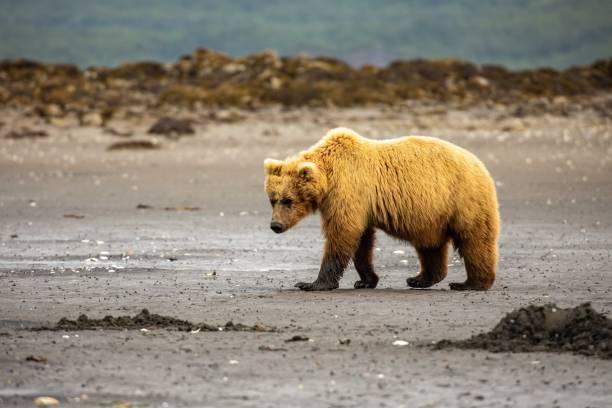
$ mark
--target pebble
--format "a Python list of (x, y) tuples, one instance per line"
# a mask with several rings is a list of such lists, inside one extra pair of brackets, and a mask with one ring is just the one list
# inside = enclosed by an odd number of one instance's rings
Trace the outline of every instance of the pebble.
[(58, 400), (52, 397), (44, 396), (40, 396), (35, 399), (34, 402), (36, 406), (41, 407), (52, 406), (56, 406), (60, 404)]

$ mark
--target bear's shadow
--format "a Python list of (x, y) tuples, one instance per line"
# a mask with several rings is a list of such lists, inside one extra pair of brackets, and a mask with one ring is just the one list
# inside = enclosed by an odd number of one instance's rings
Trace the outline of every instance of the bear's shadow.
[(340, 288), (330, 291), (304, 291), (294, 288), (283, 289), (279, 290), (279, 293), (286, 294), (292, 293), (319, 294), (319, 295), (323, 294), (331, 296), (341, 296), (348, 295), (352, 296), (359, 295), (375, 296), (379, 294), (395, 295), (396, 294), (406, 295), (408, 294), (412, 296), (426, 295), (431, 296), (437, 294), (449, 294), (455, 292), (443, 287), (441, 288), (427, 288), (423, 289), (407, 288), (387, 288), (365, 289), (344, 288)]

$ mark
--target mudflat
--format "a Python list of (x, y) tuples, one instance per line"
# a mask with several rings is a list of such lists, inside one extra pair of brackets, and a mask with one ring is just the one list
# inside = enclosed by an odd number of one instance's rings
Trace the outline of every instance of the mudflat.
[[(468, 107), (421, 103), (395, 108), (274, 108), (232, 112), (233, 121), (219, 121), (203, 111), (178, 112), (189, 119), (195, 133), (176, 138), (146, 133), (157, 118), (152, 114), (105, 123), (104, 127), (87, 127), (67, 122), (50, 124), (16, 110), (3, 110), (0, 131), (0, 403), (3, 407), (32, 406), (36, 396), (52, 396), (64, 406), (196, 406), (392, 406), (396, 407), (551, 406), (610, 406), (612, 360), (563, 352), (517, 353), (431, 347), (440, 340), (457, 341), (492, 329), (502, 317), (516, 308), (554, 303), (563, 309), (590, 302), (593, 309), (610, 318), (612, 307), (612, 127), (609, 114), (589, 109), (560, 113), (517, 114), (512, 107)], [(336, 291), (307, 293), (292, 287), (297, 282), (315, 279), (324, 243), (316, 215), (284, 234), (276, 235), (269, 228), (270, 208), (263, 190), (263, 160), (268, 157), (281, 159), (315, 143), (330, 127), (349, 126), (365, 136), (379, 139), (415, 134), (439, 137), (471, 150), (485, 163), (496, 181), (502, 220), (498, 277), (488, 292), (450, 292), (447, 282), (464, 280), (465, 270), (455, 252), (449, 259), (449, 277), (429, 290), (408, 289), (405, 280), (418, 273), (418, 260), (413, 249), (378, 232), (375, 267), (381, 279), (377, 289), (353, 290), (357, 275), (351, 266)], [(30, 330), (54, 325), (61, 319), (102, 319), (106, 316), (136, 316), (145, 308), (152, 313), (207, 326), (173, 330), (139, 321), (125, 329)], [(274, 330), (224, 330), (228, 323)]]

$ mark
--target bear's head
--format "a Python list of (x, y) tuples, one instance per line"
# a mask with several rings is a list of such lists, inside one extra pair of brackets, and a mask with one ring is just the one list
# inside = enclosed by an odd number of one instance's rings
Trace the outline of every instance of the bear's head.
[(295, 160), (291, 161), (281, 161), (267, 158), (264, 162), (266, 173), (265, 189), (272, 207), (271, 229), (277, 233), (282, 233), (295, 225), (304, 217), (316, 211), (326, 191), (327, 186), (326, 177), (316, 164), (311, 162)]

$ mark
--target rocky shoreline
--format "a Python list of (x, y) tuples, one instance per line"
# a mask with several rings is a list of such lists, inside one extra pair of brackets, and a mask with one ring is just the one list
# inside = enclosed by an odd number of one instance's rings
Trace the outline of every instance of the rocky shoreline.
[(418, 60), (396, 61), (385, 67), (367, 65), (356, 68), (334, 58), (301, 56), (280, 57), (270, 50), (236, 59), (207, 49), (198, 49), (172, 64), (153, 62), (126, 63), (113, 68), (95, 67), (84, 69), (68, 64), (47, 64), (25, 60), (0, 60), (0, 108), (23, 109), (29, 115), (43, 118), (51, 123), (59, 118), (74, 118), (82, 125), (103, 126), (108, 120), (128, 118), (152, 110), (218, 108), (258, 109), (267, 106), (298, 107), (347, 107), (380, 105), (397, 106), (416, 101), (427, 101), (465, 106), (484, 105), (513, 106), (517, 116), (550, 112), (566, 115), (577, 109), (592, 108), (606, 116), (611, 116), (612, 103), (593, 96), (607, 95), (612, 89), (612, 59), (601, 60), (591, 64), (560, 71), (547, 68), (519, 71), (511, 71), (496, 65), (478, 65), (456, 60)]

